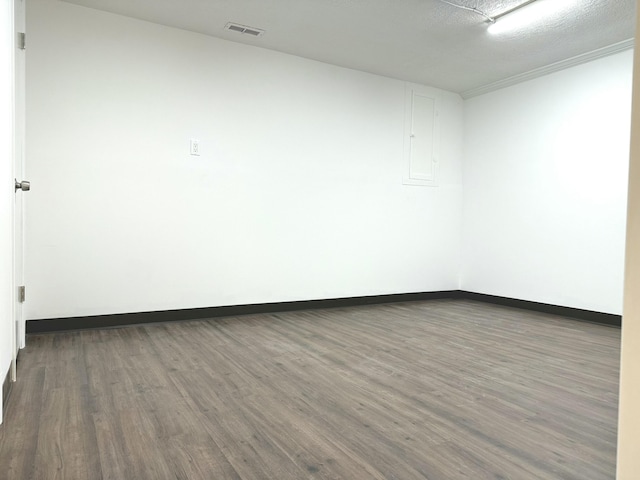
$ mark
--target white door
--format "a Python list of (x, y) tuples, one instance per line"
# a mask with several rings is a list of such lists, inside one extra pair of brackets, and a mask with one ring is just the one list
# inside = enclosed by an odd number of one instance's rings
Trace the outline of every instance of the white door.
[(23, 299), (20, 290), (24, 283), (24, 199), (25, 193), (28, 189), (28, 182), (24, 182), (25, 131), (25, 45), (19, 34), (25, 33), (25, 0), (14, 0), (14, 39), (15, 43), (14, 54), (14, 146), (14, 176), (17, 181), (14, 196), (14, 231), (13, 252), (14, 274), (14, 335), (15, 339), (13, 356), (12, 375), (14, 381), (16, 374), (16, 361), (19, 349), (24, 348), (25, 344), (25, 324), (22, 306)]
[[(15, 336), (15, 323), (13, 317), (13, 235), (13, 143), (14, 135), (12, 107), (13, 101), (13, 7), (12, 0), (1, 0), (0, 5), (0, 323), (0, 381), (4, 381), (11, 360)], [(0, 394), (0, 407), (4, 396)], [(2, 408), (0, 408), (0, 421), (2, 416)]]

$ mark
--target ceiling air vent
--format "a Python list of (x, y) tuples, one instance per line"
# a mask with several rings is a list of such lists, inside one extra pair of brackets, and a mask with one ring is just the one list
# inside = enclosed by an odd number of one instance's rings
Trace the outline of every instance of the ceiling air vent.
[(264, 34), (264, 30), (233, 23), (228, 23), (225, 25), (225, 29), (243, 34), (246, 34), (257, 37)]

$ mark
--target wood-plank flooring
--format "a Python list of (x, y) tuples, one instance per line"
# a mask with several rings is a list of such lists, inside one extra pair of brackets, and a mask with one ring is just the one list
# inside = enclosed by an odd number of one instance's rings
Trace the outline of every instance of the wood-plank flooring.
[(233, 479), (420, 479), (441, 480), (464, 479), (566, 479), (589, 480), (614, 479), (620, 330), (548, 315), (463, 300), (433, 301), (249, 316), (30, 336), (19, 362), (19, 378), (9, 398), (4, 425), (0, 426), (0, 478), (96, 480)]

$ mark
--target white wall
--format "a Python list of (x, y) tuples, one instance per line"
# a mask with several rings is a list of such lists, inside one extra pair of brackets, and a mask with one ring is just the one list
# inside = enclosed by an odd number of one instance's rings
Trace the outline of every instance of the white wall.
[[(440, 102), (442, 129), (439, 188), (403, 186), (404, 83), (389, 79), (148, 23), (51, 0), (33, 0), (28, 4), (29, 52), (27, 63), (27, 173), (32, 185), (27, 222), (26, 273), (29, 295), (25, 307), (27, 319), (409, 292), (457, 289), (460, 244), (462, 100), (457, 95), (432, 89)], [(202, 157), (188, 156), (189, 138), (200, 139)]]
[(629, 148), (632, 71), (632, 52), (628, 51), (465, 101), (463, 260), (462, 288), (470, 291), (618, 314), (622, 311), (627, 173)]

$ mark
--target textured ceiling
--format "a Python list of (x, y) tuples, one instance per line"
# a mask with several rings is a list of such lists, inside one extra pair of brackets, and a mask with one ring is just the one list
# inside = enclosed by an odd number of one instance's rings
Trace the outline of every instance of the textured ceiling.
[[(634, 36), (635, 0), (539, 0), (532, 5), (552, 2), (565, 5), (559, 14), (510, 32), (492, 34), (488, 32), (486, 20), (479, 14), (451, 6), (441, 0), (88, 0), (66, 0), (73, 3), (205, 34), (395, 78), (434, 86), (462, 93), (629, 39)], [(449, 0), (454, 3), (478, 9), (493, 17), (525, 0)], [(265, 30), (265, 34), (257, 38), (228, 31), (223, 28), (229, 21)]]

